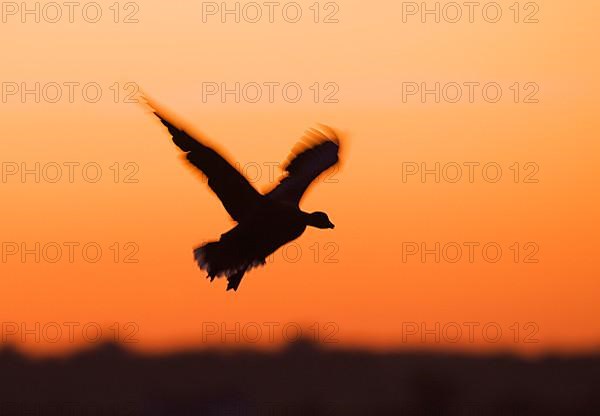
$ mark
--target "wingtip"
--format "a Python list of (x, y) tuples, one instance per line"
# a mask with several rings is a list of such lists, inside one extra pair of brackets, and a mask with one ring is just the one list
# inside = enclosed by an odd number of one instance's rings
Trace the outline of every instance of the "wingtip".
[(322, 123), (318, 123), (319, 128), (320, 126), (320, 131), (328, 140), (332, 141), (338, 145), (340, 144), (340, 141), (339, 136), (335, 129), (327, 125)]
[(172, 124), (168, 122), (158, 104), (153, 99), (149, 97), (149, 95), (142, 90), (140, 90), (140, 100), (150, 111), (152, 113), (157, 117), (165, 124), (165, 122)]
[(139, 102), (147, 108), (153, 113), (156, 113), (157, 109), (156, 110), (157, 107), (154, 101), (150, 98), (148, 94), (141, 89), (139, 91)]
[(325, 142), (330, 141), (334, 143), (339, 146), (340, 143), (339, 136), (335, 130), (329, 126), (321, 123), (317, 123), (318, 128), (311, 128), (306, 131), (302, 141), (311, 145), (319, 144)]
[(155, 116), (156, 116), (163, 125), (169, 129), (175, 128), (175, 125), (166, 118), (163, 114), (163, 112), (155, 102), (146, 95), (144, 94), (140, 97), (142, 97), (146, 106), (151, 112)]

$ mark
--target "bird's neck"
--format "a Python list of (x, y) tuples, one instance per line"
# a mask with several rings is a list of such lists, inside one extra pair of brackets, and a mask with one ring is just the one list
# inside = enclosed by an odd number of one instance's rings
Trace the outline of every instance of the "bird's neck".
[(302, 219), (305, 225), (308, 226), (315, 226), (314, 223), (314, 218), (313, 218), (311, 213), (306, 213), (308, 212), (301, 211)]

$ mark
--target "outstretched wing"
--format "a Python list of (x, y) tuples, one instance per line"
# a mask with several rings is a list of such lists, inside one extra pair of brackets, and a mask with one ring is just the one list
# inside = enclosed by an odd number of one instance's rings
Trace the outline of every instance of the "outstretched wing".
[(243, 175), (216, 151), (202, 143), (174, 125), (154, 109), (154, 113), (167, 128), (172, 137), (173, 142), (183, 151), (187, 153), (186, 157), (188, 161), (206, 175), (210, 187), (216, 194), (231, 217), (236, 221), (240, 222), (262, 198), (261, 194), (253, 187)]
[(333, 131), (325, 133), (319, 130), (311, 129), (306, 134), (303, 141), (293, 149), (291, 154), (283, 168), (287, 175), (280, 179), (280, 183), (265, 196), (281, 201), (292, 203), (298, 205), (303, 195), (311, 183), (322, 173), (337, 163), (339, 159), (339, 140)]

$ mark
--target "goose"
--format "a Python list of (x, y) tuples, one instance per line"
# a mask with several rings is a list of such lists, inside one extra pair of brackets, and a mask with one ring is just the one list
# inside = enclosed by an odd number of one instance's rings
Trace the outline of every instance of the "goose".
[(245, 273), (253, 268), (265, 265), (265, 259), (282, 246), (300, 237), (308, 226), (324, 229), (331, 229), (335, 227), (325, 212), (318, 211), (309, 213), (301, 210), (299, 204), (306, 190), (319, 175), (339, 162), (340, 141), (335, 132), (328, 128), (308, 130), (300, 143), (293, 149), (291, 154), (283, 165), (284, 175), (268, 193), (261, 194), (252, 186), (246, 177), (214, 149), (201, 140), (190, 135), (170, 121), (155, 106), (148, 102), (152, 111), (167, 129), (175, 145), (185, 153), (187, 161), (207, 177), (210, 189), (217, 195), (226, 211), (237, 224), (231, 229), (221, 235), (219, 241), (210, 241), (194, 249), (194, 258), (200, 269), (206, 271), (211, 282), (216, 278), (226, 277), (228, 283), (226, 291), (237, 290)]

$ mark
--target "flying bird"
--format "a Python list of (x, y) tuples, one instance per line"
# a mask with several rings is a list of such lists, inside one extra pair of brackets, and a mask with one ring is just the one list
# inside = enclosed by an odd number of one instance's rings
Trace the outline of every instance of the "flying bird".
[(264, 195), (258, 192), (242, 174), (214, 149), (175, 125), (148, 102), (154, 113), (167, 128), (175, 145), (186, 154), (187, 161), (207, 177), (209, 186), (218, 197), (226, 210), (237, 225), (220, 236), (220, 240), (209, 242), (194, 249), (194, 258), (201, 270), (205, 270), (211, 282), (217, 277), (226, 277), (228, 282), (227, 289), (237, 291), (244, 274), (254, 267), (265, 265), (265, 258), (287, 243), (300, 237), (308, 226), (324, 229), (333, 229), (334, 225), (326, 213), (320, 211), (309, 213), (302, 211), (299, 206), (302, 197), (309, 186), (320, 174), (339, 162), (339, 140), (335, 132), (327, 128), (320, 130), (312, 129), (307, 132), (301, 143), (293, 149), (291, 154), (283, 166), (284, 175), (276, 186)]

